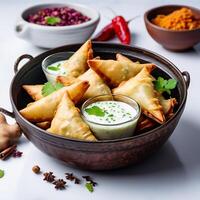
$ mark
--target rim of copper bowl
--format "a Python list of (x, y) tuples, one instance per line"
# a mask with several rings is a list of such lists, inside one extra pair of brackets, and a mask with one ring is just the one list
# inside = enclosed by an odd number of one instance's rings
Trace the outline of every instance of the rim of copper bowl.
[[(33, 61), (33, 60), (37, 59), (41, 56), (47, 52), (42, 53), (35, 57), (24, 65), (23, 66), (15, 75), (12, 80), (10, 87), (10, 100), (13, 107), (13, 108), (20, 118), (33, 128), (37, 129), (39, 131), (44, 134), (48, 136), (66, 140), (69, 141), (80, 143), (91, 143), (95, 144), (110, 143), (124, 142), (125, 141), (132, 140), (143, 137), (152, 133), (156, 131), (170, 123), (178, 114), (182, 109), (186, 101), (187, 95), (187, 89), (185, 80), (181, 72), (173, 63), (163, 56), (156, 53), (147, 49), (136, 46), (130, 46), (126, 45), (126, 47), (137, 49), (141, 50), (143, 52), (147, 52), (156, 57), (168, 63), (173, 68), (177, 71), (180, 76), (183, 83), (183, 88), (184, 92), (182, 101), (178, 108), (172, 117), (164, 123), (153, 129), (145, 132), (141, 134), (129, 137), (127, 137), (119, 139), (109, 140), (89, 141), (75, 139), (67, 138), (63, 136), (53, 134), (42, 129), (30, 122), (21, 115), (18, 110), (13, 100), (12, 91), (12, 86), (15, 79), (15, 78), (22, 68), (28, 64), (28, 63)], [(101, 42), (93, 42), (93, 44), (98, 44), (102, 45), (119, 47), (125, 47), (122, 44), (110, 43), (109, 44)], [(54, 52), (63, 48), (67, 46), (66, 45), (47, 51), (50, 52)], [(73, 44), (73, 46), (79, 45), (83, 44), (81, 43), (79, 44)]]
[(190, 6), (186, 5), (170, 4), (169, 5), (165, 5), (151, 8), (152, 9), (147, 10), (144, 14), (144, 18), (145, 22), (149, 24), (151, 26), (158, 30), (163, 31), (174, 33), (187, 33), (191, 32), (200, 31), (200, 28), (196, 28), (191, 30), (184, 30), (178, 31), (180, 30), (174, 30), (163, 28), (157, 25), (156, 25), (149, 20), (148, 16), (150, 13), (162, 8), (169, 7), (175, 7), (180, 8), (184, 7), (188, 8), (192, 10), (198, 11), (200, 15), (200, 10), (197, 8)]

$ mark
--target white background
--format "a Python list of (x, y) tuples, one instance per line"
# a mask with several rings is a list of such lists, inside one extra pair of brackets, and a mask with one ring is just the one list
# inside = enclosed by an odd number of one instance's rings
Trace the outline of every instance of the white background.
[[(0, 161), (0, 169), (5, 169), (5, 174), (4, 178), (0, 179), (0, 200), (47, 200), (63, 199), (76, 200), (80, 199), (87, 200), (113, 199), (117, 200), (122, 199), (130, 200), (134, 199), (141, 200), (170, 200), (185, 199), (200, 200), (200, 122), (199, 118), (200, 108), (200, 97), (199, 93), (200, 89), (200, 45), (184, 53), (176, 53), (165, 50), (158, 44), (153, 41), (146, 31), (143, 20), (143, 15), (146, 10), (152, 7), (164, 4), (180, 3), (187, 2), (187, 4), (200, 8), (200, 0), (181, 1), (137, 0), (126, 0), (122, 1), (112, 0), (101, 1), (89, 0), (77, 1), (95, 7), (100, 10), (102, 17), (99, 25), (97, 31), (104, 25), (110, 22), (104, 16), (112, 17), (111, 13), (105, 9), (106, 6), (111, 7), (119, 14), (121, 14), (128, 19), (139, 14), (141, 16), (130, 24), (130, 28), (133, 34), (132, 44), (146, 48), (156, 52), (166, 57), (178, 66), (181, 71), (187, 70), (191, 76), (191, 82), (186, 109), (173, 135), (160, 151), (140, 165), (110, 172), (89, 172), (71, 168), (66, 166), (62, 163), (42, 153), (23, 137), (22, 137), (18, 146), (19, 150), (23, 151), (23, 157), (18, 159), (12, 158), (6, 161)], [(25, 53), (35, 56), (46, 50), (37, 48), (26, 42), (15, 37), (13, 29), (21, 10), (35, 3), (48, 2), (52, 1), (2, 0), (0, 2), (0, 106), (11, 110), (11, 105), (9, 99), (9, 86), (13, 76), (13, 65), (17, 57)], [(78, 186), (70, 184), (67, 190), (63, 191), (56, 191), (53, 186), (42, 181), (42, 176), (38, 176), (32, 173), (31, 169), (34, 164), (39, 164), (44, 171), (53, 170), (58, 177), (64, 178), (64, 172), (73, 172), (78, 175), (83, 175), (87, 174), (92, 175), (99, 184), (94, 193), (90, 193), (85, 189), (83, 185)], [(13, 120), (7, 119), (11, 122)]]

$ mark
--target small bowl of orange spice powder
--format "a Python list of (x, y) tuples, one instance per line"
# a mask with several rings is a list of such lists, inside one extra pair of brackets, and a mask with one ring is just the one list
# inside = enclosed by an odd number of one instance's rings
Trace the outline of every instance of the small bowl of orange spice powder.
[(200, 10), (192, 7), (179, 5), (168, 5), (159, 7), (150, 10), (145, 13), (144, 18), (145, 24), (148, 32), (155, 41), (156, 41), (166, 48), (170, 50), (177, 51), (182, 51), (190, 48), (200, 42)]

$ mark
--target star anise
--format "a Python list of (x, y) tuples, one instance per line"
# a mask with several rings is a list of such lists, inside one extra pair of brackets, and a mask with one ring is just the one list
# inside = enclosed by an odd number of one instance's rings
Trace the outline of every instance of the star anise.
[(94, 187), (97, 185), (97, 182), (94, 182), (90, 176), (82, 176), (86, 181), (91, 183)]
[(66, 177), (67, 180), (74, 181), (75, 184), (80, 184), (80, 179), (79, 179), (72, 174), (74, 173), (65, 173)]
[(66, 185), (66, 183), (63, 179), (59, 179), (53, 182), (53, 184), (54, 184), (56, 189), (61, 189), (59, 190), (65, 189)]
[(92, 179), (90, 182), (93, 186), (94, 188), (97, 184), (97, 182), (94, 182)]
[(74, 183), (76, 184), (80, 184), (81, 182), (81, 180), (76, 177)]
[(44, 179), (42, 179), (48, 181), (46, 182), (51, 182), (52, 183), (55, 179), (55, 175), (54, 177), (53, 172), (47, 172), (42, 175), (44, 175)]
[(87, 181), (91, 181), (93, 179), (89, 176), (82, 176), (82, 178), (83, 178)]
[(66, 179), (71, 180), (69, 181), (73, 181), (75, 179), (75, 175), (74, 177), (73, 173), (65, 173), (66, 177)]

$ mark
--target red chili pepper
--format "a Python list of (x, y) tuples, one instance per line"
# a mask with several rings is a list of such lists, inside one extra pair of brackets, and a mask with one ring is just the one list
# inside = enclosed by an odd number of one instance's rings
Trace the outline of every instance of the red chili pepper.
[(129, 29), (128, 24), (124, 18), (125, 17), (120, 16), (116, 16), (116, 17), (112, 19), (112, 24), (116, 34), (120, 41), (124, 44), (130, 44), (131, 40), (131, 34)]
[(114, 38), (115, 36), (115, 31), (113, 27), (112, 23), (111, 23), (107, 25), (95, 36), (96, 37), (92, 40), (97, 41), (106, 41)]
[[(115, 30), (114, 30), (112, 22), (111, 23), (105, 26), (95, 37), (94, 39), (93, 37), (93, 41), (107, 41), (114, 38), (115, 36)], [(134, 17), (131, 19), (127, 21), (127, 24), (131, 23), (130, 22), (140, 16), (135, 16), (137, 17)]]

